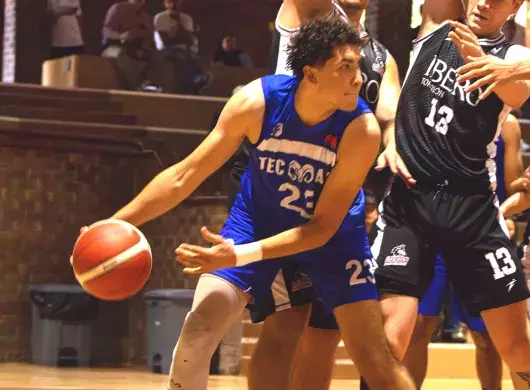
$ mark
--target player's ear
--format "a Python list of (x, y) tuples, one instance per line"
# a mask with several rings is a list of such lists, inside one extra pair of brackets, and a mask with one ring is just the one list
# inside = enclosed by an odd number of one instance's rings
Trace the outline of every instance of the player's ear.
[(303, 67), (304, 78), (315, 85), (317, 82), (317, 76), (316, 76), (314, 68), (311, 67), (307, 65)]

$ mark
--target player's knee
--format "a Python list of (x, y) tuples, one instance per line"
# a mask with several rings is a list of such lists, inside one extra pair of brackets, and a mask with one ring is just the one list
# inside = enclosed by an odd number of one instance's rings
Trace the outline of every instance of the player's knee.
[(496, 340), (496, 348), (501, 357), (512, 370), (517, 371), (521, 370), (524, 371), (530, 371), (530, 337), (528, 333), (524, 335), (507, 335), (500, 340)]
[(484, 352), (488, 353), (494, 351), (496, 352), (496, 349), (488, 333), (482, 332), (477, 332), (473, 331), (472, 333), (472, 337), (476, 348), (482, 352)]
[(216, 325), (211, 321), (207, 315), (196, 310), (192, 310), (187, 314), (174, 354), (174, 359), (178, 355), (182, 355), (185, 360), (191, 355), (195, 355), (199, 354), (206, 357), (211, 357), (215, 351), (223, 335), (218, 331)]
[(414, 329), (412, 337), (412, 341), (416, 343), (428, 344), (431, 338), (434, 327), (435, 327), (437, 318), (430, 316), (418, 315)]

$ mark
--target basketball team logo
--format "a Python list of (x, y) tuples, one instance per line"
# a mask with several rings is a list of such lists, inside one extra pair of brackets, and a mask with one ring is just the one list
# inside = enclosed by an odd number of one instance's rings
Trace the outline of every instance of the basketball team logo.
[(298, 269), (295, 274), (293, 280), (291, 287), (291, 288), (293, 292), (299, 291), (306, 288), (312, 287), (312, 282), (310, 278), (306, 273), (299, 269)]
[(391, 251), (391, 255), (386, 257), (384, 262), (384, 266), (389, 266), (393, 265), (400, 266), (406, 266), (411, 258), (407, 254), (406, 249), (406, 245), (402, 244), (393, 248)]
[(313, 166), (309, 164), (306, 164), (303, 166), (295, 160), (292, 160), (289, 165), (288, 170), (288, 175), (292, 181), (299, 182), (311, 183), (315, 176), (315, 170)]

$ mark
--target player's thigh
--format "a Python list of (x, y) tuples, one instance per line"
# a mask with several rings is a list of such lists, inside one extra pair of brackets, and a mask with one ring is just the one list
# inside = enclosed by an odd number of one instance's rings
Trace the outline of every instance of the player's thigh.
[(412, 340), (415, 342), (420, 342), (426, 345), (429, 343), (433, 333), (436, 327), (438, 319), (438, 316), (422, 315), (418, 315), (417, 317), (413, 335)]
[(297, 255), (297, 259), (302, 267), (310, 276), (314, 286), (316, 295), (321, 301), (325, 312), (330, 315), (336, 307), (350, 303), (378, 298), (373, 272), (374, 266), (366, 233), (363, 225), (337, 234), (324, 246), (316, 250)]
[(434, 253), (413, 230), (405, 226), (384, 226), (378, 225), (378, 235), (372, 247), (372, 251), (377, 264), (375, 275), (378, 289), (381, 295), (388, 294), (409, 296), (421, 299), (428, 289), (434, 274)]
[(309, 321), (309, 325), (304, 331), (302, 341), (301, 355), (297, 355), (298, 359), (316, 359), (326, 361), (333, 358), (341, 336), (334, 314), (326, 311), (321, 301), (317, 299), (312, 304), (311, 313)]
[(478, 316), (482, 311), (505, 306), (527, 299), (530, 294), (527, 287), (522, 265), (510, 243), (509, 239), (499, 223), (495, 221), (493, 225), (485, 228), (485, 232), (471, 244), (466, 246), (456, 245), (445, 251), (443, 255), (447, 265), (450, 279), (455, 289), (455, 293), (462, 299), (470, 316)]

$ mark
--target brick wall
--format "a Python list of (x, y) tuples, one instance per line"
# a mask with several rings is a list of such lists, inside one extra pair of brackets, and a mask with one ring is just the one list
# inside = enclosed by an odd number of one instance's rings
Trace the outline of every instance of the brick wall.
[[(68, 260), (80, 227), (111, 215), (119, 207), (124, 204), (160, 170), (157, 164), (149, 158), (97, 153), (80, 153), (5, 147), (0, 147), (0, 361), (24, 361), (29, 359), (30, 307), (28, 289), (29, 283), (73, 283), (74, 279)], [(154, 258), (153, 272), (145, 289), (168, 288), (194, 288), (197, 279), (182, 275), (174, 261), (173, 251), (181, 241), (199, 242), (199, 228), (203, 225), (218, 225), (225, 217), (224, 205), (198, 205), (188, 204), (180, 207), (162, 218), (147, 224), (142, 228), (152, 246)], [(118, 303), (103, 303), (94, 336), (93, 355), (98, 364), (145, 363), (145, 312), (142, 298), (139, 294), (133, 299)], [(214, 194), (220, 190), (219, 181), (214, 178), (201, 192)], [(6, 140), (0, 137), (0, 145)]]

